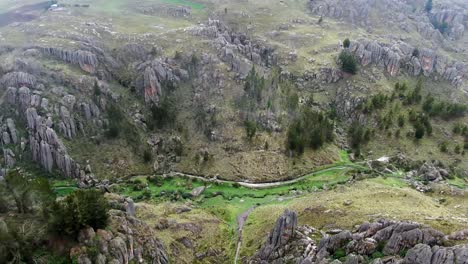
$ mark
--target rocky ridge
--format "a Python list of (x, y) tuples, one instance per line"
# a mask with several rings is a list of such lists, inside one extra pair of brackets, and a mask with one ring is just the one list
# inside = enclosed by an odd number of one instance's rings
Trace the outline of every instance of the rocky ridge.
[(365, 66), (372, 64), (382, 67), (392, 76), (396, 76), (400, 73), (401, 69), (405, 69), (407, 73), (413, 76), (417, 76), (422, 73), (427, 77), (436, 73), (454, 86), (461, 87), (467, 91), (468, 87), (464, 87), (465, 80), (468, 73), (468, 68), (463, 62), (452, 61), (441, 55), (439, 55), (433, 50), (425, 48), (420, 49), (419, 52), (415, 52), (416, 48), (402, 41), (398, 41), (392, 44), (386, 44), (366, 39), (362, 39), (353, 42), (349, 50), (354, 53), (361, 65)]
[[(343, 263), (368, 263), (369, 257), (377, 255), (384, 256), (375, 258), (370, 262), (375, 264), (386, 263), (402, 264), (417, 263), (424, 263), (439, 264), (445, 263), (462, 264), (468, 258), (468, 245), (462, 245), (448, 247), (440, 246), (451, 237), (433, 229), (413, 222), (402, 222), (382, 220), (372, 223), (365, 223), (357, 227), (354, 232), (346, 230), (337, 230), (331, 235), (321, 232), (322, 238), (318, 244), (308, 236), (313, 233), (318, 233), (316, 229), (306, 226), (297, 226), (297, 217), (295, 213), (287, 210), (283, 215), (279, 217), (267, 240), (260, 250), (247, 263), (286, 263), (290, 262), (303, 264), (324, 263), (332, 263), (336, 264)], [(342, 252), (346, 255), (337, 257)]]

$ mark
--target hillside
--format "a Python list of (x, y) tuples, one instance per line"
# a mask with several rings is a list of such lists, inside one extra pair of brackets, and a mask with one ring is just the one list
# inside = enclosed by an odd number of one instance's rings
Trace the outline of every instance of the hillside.
[[(463, 0), (418, 1), (402, 0), (250, 0), (105, 0), (22, 1), (2, 0), (0, 5), (0, 177), (0, 238), (12, 238), (12, 230), (30, 220), (44, 231), (33, 243), (25, 238), (24, 245), (31, 245), (36, 255), (55, 256), (84, 263), (127, 263), (132, 260), (156, 263), (272, 263), (289, 263), (288, 254), (282, 251), (274, 256), (264, 247), (280, 248), (293, 240), (277, 245), (264, 244), (264, 238), (285, 209), (294, 210), (297, 220), (293, 230), (315, 228), (318, 233), (308, 237), (318, 243), (332, 229), (351, 230), (366, 221), (372, 223), (382, 218), (399, 222), (412, 220), (448, 235), (423, 244), (449, 247), (466, 242), (466, 235), (457, 241), (448, 237), (449, 233), (467, 229), (468, 137), (468, 4)], [(57, 227), (57, 221), (50, 223), (46, 215), (60, 215), (60, 203), (78, 203), (74, 197), (95, 189), (104, 192), (110, 209), (106, 222), (110, 233), (98, 234), (104, 226), (87, 224), (63, 237), (49, 230)], [(32, 250), (7, 251), (0, 242), (0, 258), (29, 262), (37, 259), (23, 254)], [(352, 254), (365, 258), (354, 263), (370, 263), (372, 255), (349, 248), (337, 261)], [(95, 233), (113, 245), (109, 251), (85, 238)], [(315, 252), (309, 262), (296, 256), (301, 249), (295, 248), (295, 263), (318, 263), (327, 256)], [(137, 230), (134, 251), (130, 231), (122, 225)], [(387, 256), (399, 255), (384, 249), (377, 251)], [(406, 245), (405, 253), (418, 244), (412, 242)], [(116, 249), (132, 248), (121, 254)], [(141, 233), (153, 233), (150, 240)], [(400, 253), (400, 261), (409, 261)], [(327, 248), (330, 254), (338, 248)]]

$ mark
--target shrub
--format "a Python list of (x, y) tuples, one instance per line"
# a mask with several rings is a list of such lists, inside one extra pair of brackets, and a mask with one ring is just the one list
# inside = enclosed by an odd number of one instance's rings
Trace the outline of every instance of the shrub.
[(340, 259), (346, 257), (346, 253), (344, 249), (343, 248), (339, 248), (334, 252), (333, 257), (335, 259)]
[(257, 129), (257, 123), (255, 121), (247, 120), (244, 123), (246, 134), (247, 138), (250, 140), (255, 136)]
[(448, 150), (448, 143), (445, 141), (443, 142), (439, 145), (440, 151), (446, 153)]
[(358, 69), (357, 61), (353, 54), (349, 53), (351, 52), (344, 50), (340, 53), (339, 58), (339, 59), (341, 63), (341, 69), (345, 72), (352, 74), (356, 74)]
[(75, 191), (64, 199), (63, 201), (56, 202), (53, 206), (53, 214), (51, 215), (50, 224), (51, 230), (56, 233), (70, 236), (75, 238), (81, 229), (89, 226), (95, 229), (102, 229), (106, 227), (108, 220), (108, 214), (109, 206), (107, 201), (101, 192), (93, 189), (87, 190), (80, 190)]
[(94, 96), (99, 97), (101, 95), (101, 91), (99, 87), (99, 85), (97, 81), (95, 81), (93, 88), (93, 90)]
[(398, 117), (398, 125), (399, 127), (403, 127), (405, 124), (405, 116), (402, 114), (401, 113)]
[(349, 39), (350, 38), (346, 38), (343, 42), (343, 47), (345, 48), (349, 48), (351, 43)]
[(425, 134), (425, 130), (423, 125), (421, 123), (417, 123), (415, 126), (415, 134), (414, 134), (416, 139), (421, 139), (423, 138)]
[(152, 159), (153, 158), (152, 155), (151, 150), (147, 149), (145, 149), (143, 153), (143, 159), (145, 163), (149, 163)]
[(385, 256), (382, 252), (378, 251), (374, 251), (376, 252), (372, 253), (372, 259), (374, 259), (381, 258)]
[(462, 146), (460, 145), (456, 145), (454, 149), (454, 151), (456, 154), (460, 154), (462, 151)]

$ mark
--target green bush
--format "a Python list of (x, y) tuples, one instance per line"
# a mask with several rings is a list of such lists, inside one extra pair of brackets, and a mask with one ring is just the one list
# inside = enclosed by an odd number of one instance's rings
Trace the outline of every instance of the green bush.
[(339, 248), (334, 252), (333, 257), (335, 259), (340, 259), (346, 257), (346, 252), (343, 248)]
[(385, 256), (381, 251), (377, 251), (373, 252), (371, 256), (373, 260), (374, 259), (381, 258)]
[(357, 61), (354, 55), (350, 52), (346, 50), (344, 50), (340, 53), (339, 58), (339, 59), (341, 63), (341, 69), (345, 72), (352, 74), (356, 74), (358, 70), (358, 66)]
[(246, 134), (247, 138), (250, 140), (255, 136), (257, 129), (257, 123), (255, 121), (247, 120), (244, 123)]
[(143, 159), (145, 163), (149, 163), (152, 159), (153, 158), (151, 150), (147, 149), (145, 149), (143, 153)]
[(454, 153), (459, 154), (462, 152), (462, 146), (460, 145), (456, 145), (454, 149)]
[(109, 205), (101, 192), (93, 189), (85, 190), (80, 189), (75, 191), (64, 199), (64, 200), (56, 202), (53, 206), (53, 213), (49, 220), (51, 231), (63, 235), (67, 235), (76, 238), (80, 230), (88, 226), (97, 229), (102, 229), (107, 226)]
[(448, 150), (448, 143), (445, 141), (443, 142), (439, 145), (440, 151), (446, 153)]
[(398, 126), (400, 127), (404, 127), (405, 123), (405, 116), (402, 114), (401, 113), (398, 117)]
[(349, 48), (351, 43), (349, 39), (350, 38), (346, 38), (343, 42), (343, 47), (345, 48)]

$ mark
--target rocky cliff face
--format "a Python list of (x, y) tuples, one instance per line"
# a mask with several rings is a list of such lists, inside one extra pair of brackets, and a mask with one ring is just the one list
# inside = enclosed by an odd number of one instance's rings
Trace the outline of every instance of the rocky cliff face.
[(355, 54), (362, 66), (373, 64), (383, 68), (392, 76), (397, 76), (403, 68), (411, 75), (416, 76), (422, 73), (426, 76), (437, 74), (457, 87), (463, 86), (468, 72), (468, 68), (464, 63), (450, 60), (446, 57), (442, 55), (438, 55), (435, 51), (425, 48), (420, 49), (419, 52), (413, 53), (416, 48), (404, 42), (400, 41), (389, 44), (380, 43), (376, 41), (362, 39), (352, 43), (350, 50)]
[[(302, 264), (331, 263), (337, 264), (342, 263), (339, 259), (332, 260), (338, 251), (345, 253), (345, 263), (364, 263), (375, 251), (386, 256), (372, 260), (373, 264), (387, 263), (403, 264), (416, 263), (428, 263), (437, 264), (447, 263), (454, 264), (465, 263), (468, 252), (468, 245), (449, 247), (440, 246), (443, 240), (449, 237), (434, 229), (410, 222), (399, 222), (382, 220), (372, 223), (365, 223), (357, 227), (354, 232), (344, 230), (329, 236), (322, 232), (323, 237), (317, 245), (309, 236), (312, 233), (319, 233), (315, 229), (305, 226), (297, 227), (297, 215), (287, 210), (278, 220), (267, 240), (258, 253), (250, 259), (249, 263), (298, 263)], [(405, 250), (409, 250), (405, 256), (399, 256)]]
[(74, 64), (79, 66), (83, 71), (90, 73), (95, 73), (98, 66), (98, 60), (95, 54), (88, 51), (80, 50), (73, 51), (59, 48), (51, 47), (44, 47), (39, 49), (44, 53), (55, 57), (68, 63)]
[(366, 26), (370, 21), (368, 20), (371, 9), (376, 1), (372, 0), (354, 0), (343, 3), (343, 1), (337, 0), (329, 1), (315, 0), (311, 0), (308, 2), (308, 6), (312, 13), (317, 14), (315, 15), (330, 17), (347, 21), (362, 26)]
[(183, 78), (188, 74), (183, 74), (180, 70), (176, 72), (175, 68), (171, 67), (169, 64), (165, 63), (160, 60), (154, 60), (152, 61), (148, 61), (138, 65), (136, 68), (139, 76), (136, 81), (136, 86), (139, 91), (143, 94), (146, 103), (152, 103), (157, 105), (163, 95), (163, 86), (173, 86), (180, 82), (181, 78)]

